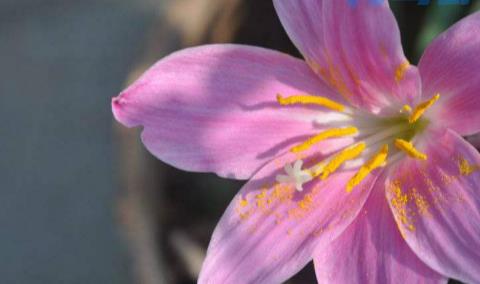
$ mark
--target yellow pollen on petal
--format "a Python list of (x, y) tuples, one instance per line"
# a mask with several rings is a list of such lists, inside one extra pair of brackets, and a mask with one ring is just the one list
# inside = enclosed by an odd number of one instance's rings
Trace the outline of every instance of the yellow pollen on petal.
[(329, 138), (333, 138), (346, 136), (351, 135), (358, 133), (358, 129), (354, 127), (346, 127), (344, 128), (334, 128), (326, 130), (310, 138), (301, 144), (296, 146), (291, 149), (291, 151), (295, 153), (307, 150), (313, 145), (322, 141)]
[(363, 142), (362, 142), (344, 150), (332, 158), (328, 164), (324, 168), (322, 176), (321, 175), (322, 180), (326, 179), (329, 175), (337, 170), (342, 164), (348, 160), (350, 160), (354, 159), (360, 155), (365, 149), (367, 145)]
[(417, 150), (412, 143), (409, 142), (402, 139), (396, 139), (395, 142), (395, 146), (399, 149), (406, 153), (408, 156), (422, 160), (426, 160), (427, 159), (427, 155)]
[(311, 193), (307, 194), (306, 194), (303, 199), (298, 202), (298, 207), (301, 209), (306, 210), (310, 209), (310, 207), (312, 204), (314, 200), (313, 198), (313, 194)]
[(470, 174), (479, 169), (478, 167), (469, 163), (465, 158), (461, 157), (460, 157), (458, 161), (458, 167), (461, 175), (466, 176), (470, 175)]
[(287, 97), (283, 97), (279, 94), (277, 94), (277, 102), (281, 105), (305, 104), (319, 105), (336, 111), (342, 112), (345, 110), (345, 106), (341, 104), (327, 98), (319, 96), (307, 95), (296, 95)]
[(423, 102), (416, 106), (414, 110), (411, 114), (409, 118), (409, 123), (413, 123), (417, 121), (423, 114), (426, 110), (432, 106), (440, 97), (440, 94), (437, 94), (430, 99), (430, 100)]
[(387, 185), (387, 189), (392, 196), (390, 202), (396, 214), (396, 218), (402, 223), (403, 227), (399, 226), (398, 227), (403, 236), (404, 233), (403, 228), (405, 228), (412, 232), (416, 230), (412, 213), (408, 206), (411, 200), (410, 199), (411, 197), (402, 190), (402, 186), (400, 180), (395, 180)]
[(357, 173), (351, 178), (347, 184), (346, 192), (351, 192), (355, 186), (356, 186), (367, 177), (369, 173), (375, 169), (384, 165), (386, 161), (388, 154), (388, 146), (389, 145), (385, 144), (378, 153), (377, 153), (359, 169)]
[(242, 198), (241, 200), (240, 198), (239, 205), (241, 207), (246, 207), (248, 205), (248, 201), (247, 200)]
[(395, 80), (398, 82), (402, 80), (403, 79), (406, 72), (410, 65), (409, 61), (407, 60), (405, 60), (405, 61), (398, 65), (398, 66), (395, 71)]

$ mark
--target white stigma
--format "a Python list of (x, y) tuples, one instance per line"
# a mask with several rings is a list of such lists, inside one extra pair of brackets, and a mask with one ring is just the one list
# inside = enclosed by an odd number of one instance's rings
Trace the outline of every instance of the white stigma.
[(277, 175), (276, 178), (277, 182), (284, 183), (293, 184), (299, 192), (303, 191), (303, 184), (312, 180), (313, 178), (309, 170), (302, 170), (303, 160), (297, 160), (293, 165), (289, 163), (285, 165), (284, 169), (287, 175)]

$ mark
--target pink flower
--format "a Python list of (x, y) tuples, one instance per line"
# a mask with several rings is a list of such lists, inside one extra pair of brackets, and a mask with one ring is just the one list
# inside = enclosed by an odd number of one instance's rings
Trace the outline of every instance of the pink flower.
[(418, 68), (410, 64), (403, 54), (398, 27), (387, 1), (358, 0), (354, 6), (346, 0), (274, 0), (275, 7), (284, 27), (304, 57), (305, 61), (271, 50), (241, 45), (209, 45), (179, 51), (161, 60), (111, 102), (116, 119), (128, 127), (143, 125), (142, 140), (148, 149), (161, 160), (181, 169), (199, 172), (214, 172), (223, 177), (249, 180), (230, 204), (214, 232), (198, 283), (279, 283), (289, 278), (313, 259), (318, 281), (332, 283), (412, 283), (445, 282), (448, 277), (471, 283), (480, 283), (480, 154), (460, 137), (480, 131), (480, 14), (474, 14), (462, 20), (432, 42), (421, 59)]

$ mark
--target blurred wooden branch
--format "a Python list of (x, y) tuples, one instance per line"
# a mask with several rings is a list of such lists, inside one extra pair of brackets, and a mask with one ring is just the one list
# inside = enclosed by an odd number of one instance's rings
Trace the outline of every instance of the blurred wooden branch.
[(180, 261), (184, 266), (186, 271), (192, 279), (197, 279), (199, 275), (203, 261), (205, 257), (206, 251), (193, 239), (186, 233), (182, 231), (177, 230), (172, 232), (169, 237), (169, 242)]
[(149, 67), (162, 57), (174, 51), (187, 47), (209, 43), (218, 42), (231, 42), (241, 19), (242, 4), (240, 0), (167, 0), (164, 11), (159, 16), (153, 24), (146, 40), (146, 47), (144, 53), (126, 81), (131, 82), (137, 78)]
[(157, 181), (156, 175), (151, 158), (145, 152), (139, 142), (139, 131), (135, 131), (131, 129), (127, 129), (117, 124), (115, 129), (120, 139), (119, 151), (120, 153), (120, 171), (121, 175), (120, 182), (123, 189), (118, 202), (118, 209), (121, 223), (128, 241), (132, 256), (133, 265), (136, 281), (143, 284), (164, 283), (169, 283), (167, 280), (169, 277), (165, 268), (164, 261), (162, 257), (158, 255), (159, 250), (158, 243), (159, 228), (157, 227), (158, 221), (157, 207), (161, 201), (161, 191), (156, 191), (160, 187)]
[[(116, 127), (120, 143), (119, 150), (123, 192), (119, 201), (119, 210), (122, 224), (125, 230), (130, 246), (138, 283), (144, 284), (177, 283), (175, 276), (166, 274), (171, 271), (166, 263), (165, 256), (161, 254), (162, 235), (169, 235), (169, 243), (191, 277), (197, 277), (205, 254), (204, 250), (183, 232), (175, 232), (168, 234), (162, 232), (160, 217), (163, 203), (162, 194), (165, 189), (162, 177), (157, 177), (160, 171), (154, 166), (153, 157), (145, 151), (139, 137), (139, 132), (121, 127)], [(238, 25), (241, 6), (241, 0), (169, 0), (164, 3), (164, 8), (152, 25), (146, 40), (146, 48), (126, 80), (126, 85), (130, 84), (158, 59), (176, 50), (186, 47), (211, 42), (230, 42)]]

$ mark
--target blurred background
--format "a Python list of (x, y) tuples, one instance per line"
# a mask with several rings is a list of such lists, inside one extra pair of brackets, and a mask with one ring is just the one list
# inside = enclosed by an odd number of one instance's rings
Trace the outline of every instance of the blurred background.
[[(127, 129), (114, 122), (109, 100), (158, 59), (175, 50), (194, 45), (227, 42), (250, 44), (276, 49), (298, 56), (276, 17), (271, 1), (241, 0), (0, 0), (0, 178), (0, 283), (195, 283), (212, 230), (232, 197), (244, 182), (221, 179), (212, 174), (196, 174), (181, 172), (153, 158), (140, 143), (139, 129)], [(424, 48), (434, 36), (462, 17), (480, 8), (479, 0), (473, 0), (467, 5), (440, 5), (436, 0), (425, 6), (418, 6), (416, 1), (390, 1), (399, 22), (407, 57), (416, 63)], [(313, 269), (310, 265), (288, 283), (315, 283)], [(471, 137), (472, 141), (480, 145), (480, 137)]]

